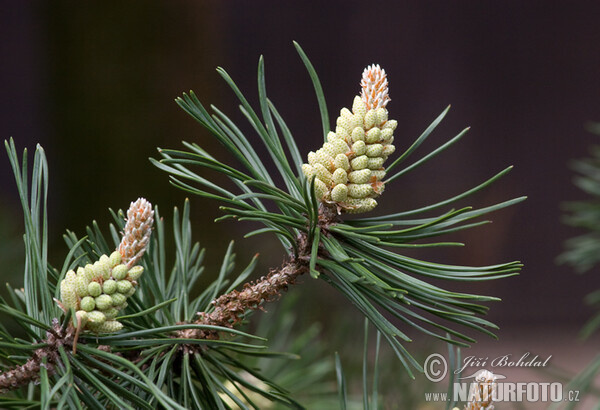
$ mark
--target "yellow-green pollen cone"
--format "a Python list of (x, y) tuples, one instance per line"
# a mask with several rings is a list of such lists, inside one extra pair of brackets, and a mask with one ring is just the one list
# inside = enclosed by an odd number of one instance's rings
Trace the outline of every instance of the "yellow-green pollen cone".
[[(140, 266), (135, 266), (128, 270), (122, 262), (119, 251), (115, 251), (109, 256), (104, 255), (95, 263), (91, 265), (91, 269), (79, 268), (76, 273), (72, 270), (68, 271), (60, 286), (61, 292), (61, 301), (65, 309), (75, 308), (77, 316), (81, 321), (83, 328), (99, 333), (119, 331), (123, 325), (114, 319), (118, 313), (128, 305), (126, 301), (135, 291), (135, 287), (144, 269)], [(95, 275), (88, 275), (91, 270)], [(134, 275), (128, 275), (131, 270)]]
[(143, 267), (136, 264), (144, 254), (151, 234), (154, 212), (150, 203), (142, 197), (131, 203), (127, 213), (127, 219), (122, 240), (117, 250), (109, 255), (102, 255), (97, 262), (67, 272), (60, 284), (61, 302), (64, 309), (74, 309), (80, 326), (80, 330), (90, 330), (98, 333), (115, 332), (122, 329), (123, 325), (115, 319), (120, 311), (126, 308), (128, 298), (134, 294), (139, 280), (144, 271)]
[(366, 67), (363, 73), (361, 95), (354, 98), (352, 110), (343, 107), (336, 122), (335, 132), (329, 132), (327, 140), (321, 148), (308, 154), (308, 163), (302, 164), (302, 170), (307, 178), (315, 178), (314, 184), (317, 197), (324, 203), (347, 213), (357, 213), (368, 212), (377, 206), (376, 198), (384, 191), (383, 179), (386, 174), (384, 163), (395, 150), (393, 133), (397, 126), (397, 121), (388, 119), (388, 112), (385, 107), (390, 100), (388, 96), (388, 86), (385, 71), (377, 65)]

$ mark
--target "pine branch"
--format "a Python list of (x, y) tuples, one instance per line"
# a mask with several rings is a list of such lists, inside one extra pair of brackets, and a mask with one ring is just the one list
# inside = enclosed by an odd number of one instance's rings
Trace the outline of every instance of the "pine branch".
[[(256, 281), (245, 283), (240, 291), (234, 290), (215, 299), (212, 303), (214, 309), (211, 313), (199, 312), (200, 319), (196, 323), (201, 324), (225, 327), (232, 327), (239, 323), (248, 311), (261, 309), (262, 303), (277, 300), (288, 287), (295, 284), (298, 277), (308, 271), (308, 262), (300, 258), (291, 258), (280, 267), (272, 270), (265, 276)], [(192, 329), (180, 332), (181, 337), (195, 339), (217, 339), (219, 336), (217, 332)]]
[[(493, 336), (495, 325), (481, 318), (488, 308), (480, 303), (498, 299), (445, 289), (427, 282), (432, 278), (456, 282), (491, 280), (519, 274), (522, 264), (513, 262), (481, 266), (456, 266), (410, 258), (396, 251), (409, 247), (461, 246), (452, 242), (422, 242), (430, 238), (487, 223), (471, 220), (522, 201), (521, 197), (479, 209), (467, 207), (450, 208), (438, 215), (423, 216), (474, 194), (508, 172), (508, 168), (474, 188), (437, 203), (393, 214), (344, 220), (341, 214), (369, 212), (383, 199), (383, 188), (447, 149), (464, 135), (467, 129), (410, 165), (402, 164), (438, 126), (448, 110), (444, 111), (412, 145), (386, 168), (383, 163), (395, 152), (393, 133), (398, 123), (387, 118), (388, 86), (386, 74), (378, 65), (368, 68), (363, 76), (363, 97), (355, 96), (351, 109), (343, 108), (331, 133), (322, 88), (305, 53), (296, 45), (313, 81), (321, 113), (326, 142), (314, 152), (309, 153), (305, 165), (291, 132), (266, 95), (263, 58), (259, 59), (258, 84), (260, 111), (256, 113), (224, 69), (218, 71), (240, 100), (242, 111), (267, 149), (272, 164), (265, 164), (250, 141), (226, 115), (216, 108), (211, 116), (192, 91), (176, 102), (218, 139), (243, 167), (239, 169), (218, 160), (196, 144), (183, 143), (188, 151), (158, 150), (164, 159), (151, 161), (170, 175), (173, 185), (198, 195), (222, 202), (223, 218), (261, 222), (265, 226), (247, 234), (275, 233), (287, 253), (282, 265), (256, 281), (247, 281), (256, 263), (256, 258), (230, 283), (228, 277), (234, 269), (234, 255), (230, 244), (217, 279), (194, 298), (190, 294), (202, 271), (203, 250), (192, 239), (188, 200), (181, 215), (174, 211), (175, 264), (167, 269), (163, 222), (156, 209), (138, 202), (125, 225), (123, 213), (114, 214), (117, 227), (111, 226), (113, 248), (96, 225), (88, 229), (88, 238), (79, 239), (69, 231), (65, 238), (71, 249), (61, 271), (46, 266), (45, 204), (24, 201), (30, 256), (35, 268), (25, 279), (25, 291), (9, 289), (14, 309), (0, 300), (0, 310), (12, 316), (30, 336), (29, 340), (14, 339), (0, 327), (0, 359), (11, 368), (0, 375), (0, 389), (11, 390), (39, 380), (41, 386), (40, 403), (44, 408), (82, 403), (91, 408), (152, 408), (159, 404), (166, 408), (223, 408), (223, 394), (243, 408), (242, 399), (257, 407), (243, 390), (251, 391), (268, 400), (297, 405), (285, 390), (243, 362), (249, 356), (267, 357), (278, 356), (255, 341), (264, 339), (235, 329), (247, 313), (277, 299), (306, 272), (341, 292), (379, 332), (412, 377), (411, 368), (423, 369), (403, 345), (411, 340), (389, 317), (426, 334), (460, 347), (476, 341), (462, 332), (466, 327)], [(28, 198), (26, 175), (21, 175), (13, 142), (7, 144), (21, 198)], [(232, 181), (234, 188), (217, 185), (197, 173), (195, 166), (222, 173)], [(34, 190), (47, 184), (43, 151), (38, 147), (36, 158)], [(262, 388), (241, 376), (245, 371), (270, 388)], [(51, 302), (60, 293), (63, 313)], [(65, 323), (58, 330), (56, 317), (65, 312)], [(24, 350), (34, 352), (28, 360), (14, 352)], [(391, 176), (386, 174), (398, 166), (404, 167)], [(281, 178), (285, 186), (277, 187), (273, 181)], [(75, 355), (76, 344), (81, 343), (81, 350)], [(79, 324), (68, 321), (72, 314)], [(153, 220), (156, 232), (150, 237)], [(126, 231), (121, 240), (118, 229)], [(271, 175), (274, 168), (280, 176)]]
[[(334, 131), (326, 132), (326, 142), (318, 149), (307, 154), (307, 163), (299, 165), (300, 154), (291, 132), (266, 94), (264, 59), (260, 57), (258, 67), (259, 112), (254, 110), (230, 76), (222, 68), (217, 70), (239, 99), (241, 109), (269, 153), (272, 164), (268, 164), (255, 152), (255, 142), (245, 136), (229, 117), (214, 107), (212, 116), (192, 91), (175, 100), (181, 107), (211, 133), (238, 161), (241, 167), (236, 167), (216, 159), (199, 145), (184, 142), (186, 150), (158, 149), (163, 159), (151, 161), (160, 169), (169, 174), (173, 185), (193, 194), (222, 202), (225, 215), (217, 220), (230, 219), (262, 222), (265, 226), (246, 235), (274, 233), (292, 256), (310, 255), (308, 266), (312, 278), (319, 278), (339, 291), (380, 331), (410, 374), (410, 368), (423, 369), (403, 345), (411, 339), (384, 315), (384, 310), (405, 324), (446, 342), (465, 347), (476, 340), (453, 326), (461, 326), (495, 337), (489, 329), (497, 326), (479, 317), (489, 309), (480, 303), (499, 300), (493, 297), (458, 292), (433, 285), (426, 280), (432, 278), (453, 281), (478, 281), (502, 278), (518, 274), (522, 266), (519, 261), (478, 267), (449, 265), (407, 257), (390, 249), (463, 245), (455, 242), (422, 243), (426, 239), (482, 225), (490, 221), (470, 221), (489, 213), (523, 201), (522, 197), (479, 209), (468, 207), (452, 208), (438, 215), (413, 218), (450, 205), (479, 191), (507, 173), (510, 167), (477, 186), (445, 200), (416, 209), (381, 216), (344, 220), (343, 214), (369, 212), (387, 197), (388, 185), (445, 151), (465, 135), (468, 128), (411, 164), (403, 164), (431, 134), (449, 111), (445, 109), (409, 148), (386, 167), (385, 161), (395, 153), (394, 136), (397, 122), (388, 118), (387, 104), (389, 100), (387, 76), (379, 66), (368, 67), (363, 74), (362, 96), (355, 96), (351, 108), (341, 108)], [(236, 322), (241, 309), (223, 297), (223, 309), (214, 313), (216, 323), (229, 325)], [(303, 51), (295, 44), (313, 82), (322, 114), (323, 130), (327, 129), (322, 90), (315, 72)], [(198, 173), (199, 168), (218, 172), (228, 177), (236, 187), (217, 185)], [(323, 209), (336, 215), (335, 223), (323, 223)], [(299, 250), (296, 240), (302, 234), (309, 249)], [(285, 186), (279, 187), (272, 181), (276, 169)], [(209, 324), (212, 317), (202, 316)], [(389, 170), (402, 168), (389, 175)]]
[(4, 393), (10, 390), (17, 389), (28, 384), (39, 380), (41, 367), (44, 366), (49, 376), (55, 373), (55, 366), (59, 361), (59, 356), (58, 347), (61, 346), (71, 347), (75, 336), (75, 329), (71, 326), (64, 329), (60, 326), (57, 319), (54, 319), (53, 328), (46, 333), (46, 338), (40, 343), (44, 346), (35, 350), (25, 364), (17, 366), (0, 374), (0, 393)]
[[(200, 319), (194, 323), (231, 328), (240, 322), (247, 312), (261, 309), (262, 302), (269, 302), (277, 300), (289, 287), (295, 284), (298, 277), (310, 270), (311, 254), (311, 244), (306, 233), (300, 231), (292, 248), (299, 250), (297, 255), (291, 253), (280, 267), (271, 269), (268, 274), (255, 281), (248, 282), (243, 285), (241, 291), (233, 290), (216, 298), (210, 303), (215, 309), (209, 313), (199, 312)], [(319, 208), (319, 227), (324, 233), (328, 232), (329, 227), (338, 221), (337, 209), (324, 205)], [(218, 332), (195, 331), (187, 333), (185, 337), (204, 339), (218, 339)], [(317, 253), (323, 257), (327, 257), (327, 251), (320, 245)]]

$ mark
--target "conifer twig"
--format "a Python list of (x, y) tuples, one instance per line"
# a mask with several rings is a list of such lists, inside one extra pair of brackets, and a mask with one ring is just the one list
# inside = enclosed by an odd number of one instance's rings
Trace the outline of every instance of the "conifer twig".
[[(295, 284), (297, 277), (308, 271), (308, 265), (304, 260), (291, 258), (279, 268), (271, 270), (268, 274), (253, 282), (248, 282), (244, 284), (241, 291), (234, 290), (215, 299), (211, 304), (216, 308), (210, 313), (198, 312), (199, 318), (197, 324), (211, 325), (231, 328), (242, 320), (243, 315), (249, 310), (255, 310), (262, 309), (261, 303), (273, 301), (279, 298), (282, 292), (287, 290), (289, 286)], [(181, 336), (188, 338), (211, 339), (219, 339), (218, 332), (196, 329), (190, 329), (181, 332)]]
[(0, 392), (4, 392), (18, 388), (39, 380), (41, 367), (44, 366), (49, 375), (54, 374), (55, 370), (55, 365), (58, 361), (59, 354), (58, 349), (59, 346), (70, 346), (73, 340), (74, 334), (74, 328), (70, 326), (63, 330), (55, 318), (53, 325), (52, 331), (47, 331), (46, 338), (43, 342), (46, 346), (36, 349), (26, 363), (15, 367), (0, 374)]

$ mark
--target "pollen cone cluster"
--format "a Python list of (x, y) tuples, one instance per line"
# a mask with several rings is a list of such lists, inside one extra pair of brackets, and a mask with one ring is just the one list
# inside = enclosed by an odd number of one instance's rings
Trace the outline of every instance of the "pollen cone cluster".
[(326, 143), (315, 152), (308, 152), (308, 164), (303, 164), (302, 169), (307, 178), (315, 177), (315, 193), (322, 202), (349, 213), (359, 213), (371, 211), (377, 204), (376, 198), (384, 191), (384, 185), (382, 181), (386, 174), (384, 163), (395, 150), (393, 133), (397, 125), (397, 121), (388, 119), (388, 112), (385, 107), (389, 101), (387, 81), (385, 71), (377, 65), (366, 67), (361, 83), (362, 89), (361, 97), (355, 96), (351, 111), (345, 107), (340, 111), (340, 115), (337, 119), (335, 132), (329, 132)]
[(119, 321), (115, 320), (121, 310), (127, 306), (127, 299), (135, 293), (138, 281), (144, 270), (142, 266), (131, 266), (131, 261), (137, 262), (144, 252), (151, 232), (153, 220), (153, 213), (150, 203), (143, 198), (131, 204), (128, 214), (128, 220), (125, 228), (123, 240), (119, 249), (108, 255), (103, 255), (93, 264), (88, 264), (75, 270), (69, 270), (60, 284), (62, 306), (66, 309), (74, 309), (83, 329), (91, 330), (97, 333), (107, 333), (119, 331), (123, 326)]

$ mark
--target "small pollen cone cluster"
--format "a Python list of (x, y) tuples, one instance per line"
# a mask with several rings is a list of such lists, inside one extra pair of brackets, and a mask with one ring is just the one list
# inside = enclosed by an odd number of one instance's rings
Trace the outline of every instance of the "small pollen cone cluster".
[(375, 198), (382, 194), (384, 187), (383, 179), (386, 174), (384, 163), (395, 150), (393, 133), (397, 125), (397, 121), (388, 119), (388, 113), (386, 106), (390, 99), (388, 95), (388, 84), (385, 72), (377, 64), (364, 69), (361, 85), (362, 89), (361, 95), (354, 98), (352, 110), (343, 107), (336, 122), (335, 132), (329, 132), (326, 143), (315, 152), (308, 152), (308, 164), (302, 164), (302, 171), (308, 179), (315, 177), (315, 193), (322, 202), (348, 213), (358, 213), (367, 212), (378, 206)]
[(496, 395), (497, 384), (496, 381), (496, 377), (491, 371), (483, 370), (475, 377), (475, 381), (471, 385), (469, 393), (469, 401), (464, 410), (493, 410), (494, 408), (493, 402)]
[(152, 229), (154, 213), (150, 203), (141, 197), (130, 206), (123, 239), (118, 249), (109, 255), (103, 255), (93, 264), (88, 264), (75, 270), (69, 270), (60, 285), (61, 295), (61, 302), (64, 309), (74, 309), (83, 329), (91, 330), (97, 333), (111, 333), (122, 329), (123, 325), (115, 319), (120, 311), (127, 307), (127, 299), (135, 293), (138, 280), (144, 271), (143, 267), (135, 264), (141, 257), (145, 251)]

